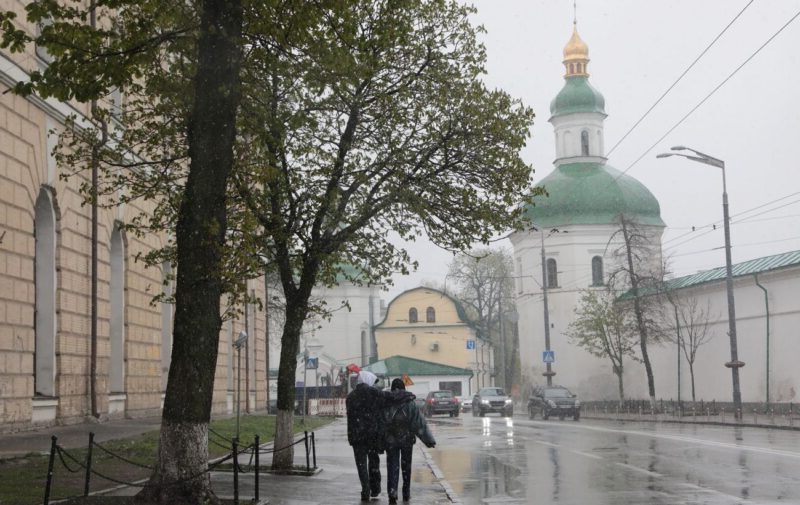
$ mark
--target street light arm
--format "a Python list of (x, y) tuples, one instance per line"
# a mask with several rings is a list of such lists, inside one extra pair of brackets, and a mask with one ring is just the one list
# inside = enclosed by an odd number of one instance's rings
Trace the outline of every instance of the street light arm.
[(684, 154), (676, 153), (671, 153), (671, 154), (685, 157), (689, 159), (714, 166), (724, 169), (724, 162), (719, 159), (696, 150), (685, 146), (675, 146), (671, 148), (674, 151), (682, 151), (686, 150), (690, 151), (697, 156), (692, 156)]

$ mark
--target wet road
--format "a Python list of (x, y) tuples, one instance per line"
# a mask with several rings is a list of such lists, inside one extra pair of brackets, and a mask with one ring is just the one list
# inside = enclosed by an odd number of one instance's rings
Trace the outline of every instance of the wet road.
[(437, 448), (430, 452), (454, 490), (465, 504), (518, 503), (572, 505), (735, 505), (800, 504), (800, 432), (748, 428), (646, 423), (621, 423), (601, 421), (548, 421), (495, 417), (478, 418), (467, 415), (456, 419), (434, 418), (430, 421), (437, 439)]

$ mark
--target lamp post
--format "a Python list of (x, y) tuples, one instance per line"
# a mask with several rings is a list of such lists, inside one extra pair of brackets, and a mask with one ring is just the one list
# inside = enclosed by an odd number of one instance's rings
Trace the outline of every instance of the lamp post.
[[(546, 257), (544, 241), (545, 237), (544, 229), (539, 228), (541, 239), (541, 252), (542, 274), (542, 287), (543, 301), (544, 321), (545, 349), (547, 352), (551, 351), (550, 344), (550, 326), (548, 300), (548, 281), (546, 263)], [(552, 385), (552, 377), (557, 374), (552, 369), (551, 362), (546, 362), (546, 370), (543, 374), (546, 378), (548, 387)], [(550, 231), (550, 234), (560, 232), (555, 228)]]
[(741, 420), (742, 411), (739, 373), (739, 369), (746, 364), (738, 359), (738, 351), (736, 331), (736, 322), (733, 283), (730, 234), (730, 222), (726, 184), (725, 163), (721, 160), (685, 146), (675, 146), (670, 149), (676, 151), (689, 151), (694, 154), (686, 154), (677, 152), (657, 154), (656, 158), (665, 158), (671, 156), (679, 156), (694, 161), (719, 168), (722, 172), (723, 190), (723, 211), (726, 266), (726, 281), (729, 327), (729, 332), (731, 360), (724, 365), (732, 370), (732, 378), (734, 411), (736, 419)]
[(240, 430), (241, 383), (241, 350), (243, 346), (245, 346), (248, 339), (248, 333), (242, 330), (239, 334), (237, 339), (232, 344), (237, 352), (237, 389), (236, 412), (236, 438), (238, 441)]

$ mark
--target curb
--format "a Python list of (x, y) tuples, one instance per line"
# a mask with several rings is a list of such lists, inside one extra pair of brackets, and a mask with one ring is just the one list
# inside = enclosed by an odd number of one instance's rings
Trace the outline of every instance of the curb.
[(673, 419), (654, 419), (650, 418), (632, 419), (621, 419), (617, 418), (586, 415), (582, 414), (582, 419), (587, 419), (618, 422), (639, 422), (662, 423), (689, 425), (707, 425), (716, 426), (739, 427), (757, 428), (766, 429), (774, 429), (788, 431), (800, 431), (800, 426), (790, 426), (766, 424), (744, 423), (730, 423), (718, 421), (685, 421)]
[(428, 449), (422, 446), (420, 446), (427, 464), (442, 487), (451, 503), (459, 505), (463, 505), (463, 503), (454, 491), (449, 483), (446, 479), (443, 473), (433, 459)]

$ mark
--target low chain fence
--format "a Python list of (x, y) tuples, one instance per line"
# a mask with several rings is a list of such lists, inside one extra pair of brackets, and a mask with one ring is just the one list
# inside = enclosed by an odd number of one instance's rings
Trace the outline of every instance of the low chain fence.
[[(280, 448), (270, 447), (262, 447), (259, 435), (255, 435), (253, 443), (242, 448), (237, 438), (228, 438), (209, 428), (209, 443), (227, 450), (228, 454), (209, 462), (205, 470), (183, 478), (169, 482), (151, 483), (148, 479), (133, 482), (105, 474), (93, 467), (93, 453), (96, 448), (107, 455), (124, 463), (138, 468), (155, 471), (155, 467), (131, 460), (104, 447), (94, 440), (94, 432), (90, 434), (85, 458), (80, 458), (60, 445), (56, 436), (52, 436), (43, 504), (49, 505), (56, 469), (56, 459), (60, 463), (60, 467), (71, 473), (83, 472), (85, 476), (83, 497), (89, 497), (92, 476), (120, 485), (140, 488), (177, 486), (197, 479), (210, 472), (223, 469), (230, 463), (233, 479), (234, 503), (239, 504), (239, 474), (254, 473), (254, 502), (259, 501), (259, 475), (263, 468), (260, 464), (260, 456), (287, 450), (299, 444), (304, 444), (307, 474), (317, 469), (315, 437), (315, 433), (306, 431), (289, 445)], [(246, 465), (241, 465), (241, 458), (250, 456)], [(80, 496), (72, 496), (64, 499), (78, 498)]]
[(762, 426), (772, 426), (784, 428), (800, 429), (800, 409), (792, 402), (776, 403), (770, 404), (754, 402), (742, 403), (742, 411), (736, 411), (732, 402), (722, 402), (701, 400), (693, 402), (689, 401), (659, 400), (652, 404), (649, 400), (632, 399), (621, 402), (617, 401), (583, 401), (581, 409), (583, 417), (592, 417), (634, 421), (639, 420), (685, 422), (697, 422)]

